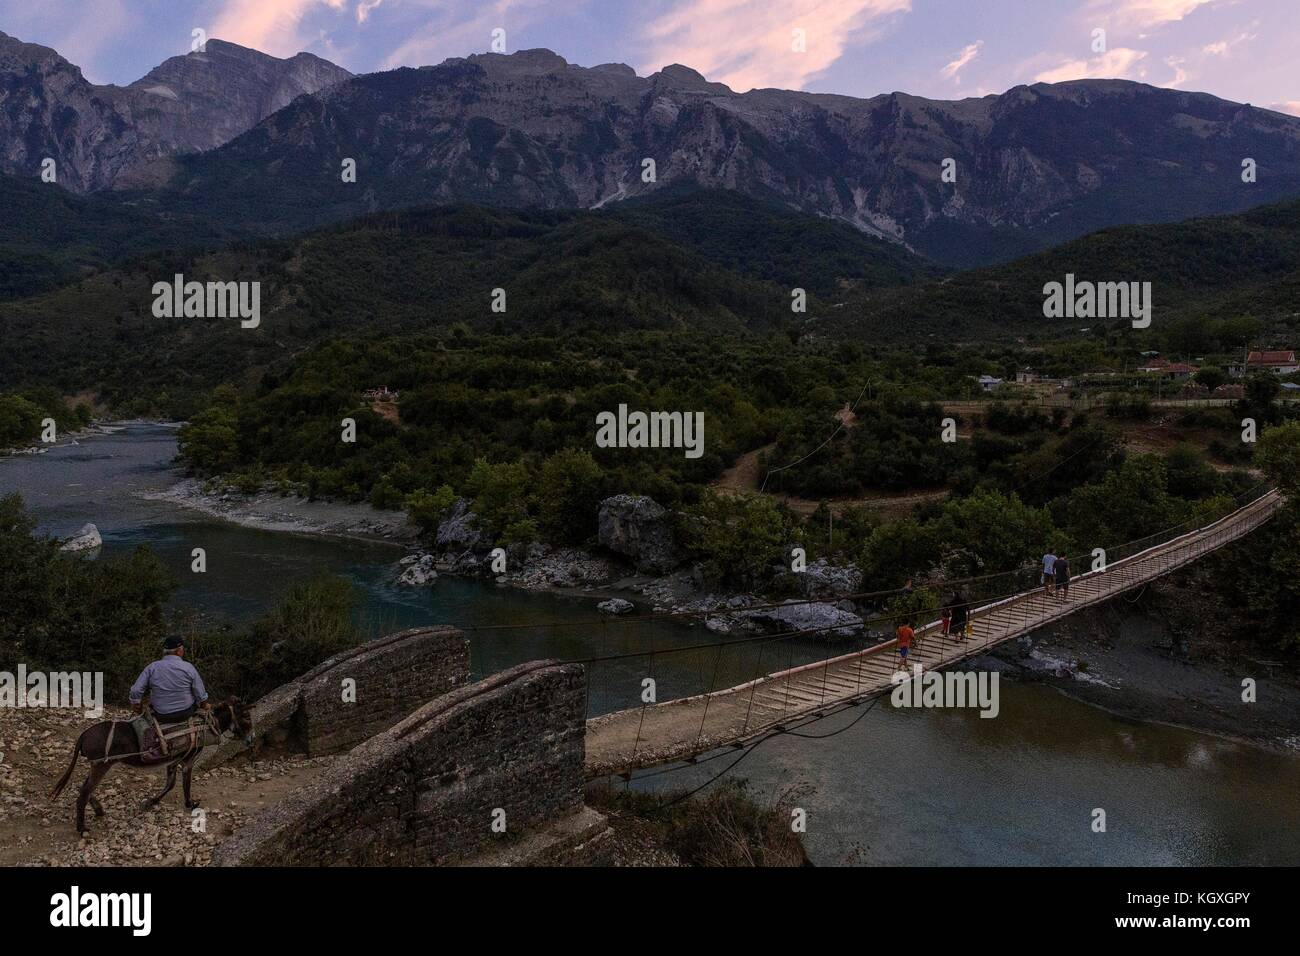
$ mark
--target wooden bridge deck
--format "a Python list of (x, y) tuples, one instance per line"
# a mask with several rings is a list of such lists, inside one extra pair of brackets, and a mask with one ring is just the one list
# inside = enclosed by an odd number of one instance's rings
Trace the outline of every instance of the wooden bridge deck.
[[(586, 773), (592, 777), (673, 762), (759, 737), (789, 722), (892, 690), (891, 676), (900, 668), (895, 641), (891, 640), (867, 649), (793, 668), (712, 693), (619, 711), (587, 721)], [(1274, 490), (1213, 523), (1110, 564), (1106, 570), (1081, 574), (1071, 580), (1068, 602), (1046, 594), (1041, 588), (971, 610), (971, 638), (960, 642), (941, 636), (939, 621), (918, 629), (908, 661), (929, 670), (948, 666), (1169, 573), (1254, 530), (1270, 518), (1284, 501)]]

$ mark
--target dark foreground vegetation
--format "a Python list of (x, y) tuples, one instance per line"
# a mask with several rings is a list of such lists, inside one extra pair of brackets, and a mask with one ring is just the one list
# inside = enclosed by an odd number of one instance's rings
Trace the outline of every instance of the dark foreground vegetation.
[(361, 642), (362, 636), (352, 623), (352, 586), (343, 579), (323, 575), (289, 587), (279, 607), (243, 627), (202, 627), (186, 611), (169, 612), (168, 601), (177, 584), (151, 549), (141, 547), (125, 556), (95, 559), (59, 552), (57, 542), (37, 534), (17, 495), (0, 498), (0, 649), (0, 671), (15, 673), (20, 662), (30, 671), (103, 671), (107, 700), (124, 702), (131, 683), (147, 663), (160, 655), (164, 635), (176, 629), (187, 635), (187, 656), (200, 668), (211, 695), (237, 694), (248, 701), (297, 676), (329, 656)]
[(593, 786), (588, 789), (587, 802), (608, 815), (616, 834), (615, 858), (618, 865), (662, 865), (668, 861), (658, 854), (666, 851), (676, 863), (687, 866), (724, 867), (782, 867), (810, 865), (800, 839), (792, 826), (794, 809), (789, 793), (767, 806), (757, 803), (743, 779), (726, 777), (701, 794), (685, 800), (685, 789), (649, 792)]

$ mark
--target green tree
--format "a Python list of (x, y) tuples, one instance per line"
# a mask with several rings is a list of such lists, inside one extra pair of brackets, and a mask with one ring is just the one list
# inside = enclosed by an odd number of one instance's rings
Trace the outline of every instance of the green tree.
[(901, 520), (888, 522), (877, 527), (870, 533), (858, 557), (859, 566), (872, 588), (884, 589), (902, 586), (907, 580), (927, 571), (939, 563), (941, 554), (938, 535), (933, 525), (919, 523), (915, 518), (908, 517)]
[(1282, 425), (1265, 429), (1258, 439), (1255, 460), (1277, 487), (1283, 490), (1293, 502), (1300, 498), (1300, 421), (1293, 420)]
[(746, 587), (754, 586), (765, 578), (772, 565), (789, 560), (785, 550), (791, 539), (791, 528), (786, 516), (769, 497), (761, 496), (723, 495), (707, 490), (698, 503), (685, 508), (680, 527), (680, 536), (690, 550), (703, 561), (705, 574), (711, 581)]
[(578, 545), (595, 535), (599, 504), (605, 488), (605, 472), (587, 451), (565, 449), (548, 458), (542, 465), (538, 484), (539, 526), (547, 541)]
[(936, 528), (941, 547), (956, 558), (948, 562), (948, 570), (960, 577), (1013, 570), (1042, 555), (1056, 532), (1046, 508), (1035, 508), (1022, 502), (1016, 494), (1008, 496), (984, 488), (965, 498), (952, 499), (945, 504)]
[(457, 498), (451, 486), (444, 484), (431, 493), (423, 489), (412, 492), (407, 496), (405, 504), (411, 520), (425, 533), (434, 532), (451, 506)]
[(233, 409), (224, 405), (215, 405), (198, 414), (178, 430), (178, 449), (181, 456), (200, 474), (218, 474), (232, 470), (240, 464), (239, 446)]
[(1070, 495), (1066, 509), (1071, 537), (1083, 549), (1111, 548), (1124, 543), (1169, 530), (1192, 515), (1190, 506), (1169, 494), (1165, 463), (1154, 455), (1140, 455), (1128, 459), (1117, 469), (1108, 474), (1102, 482), (1077, 488)]
[(484, 458), (478, 458), (466, 481), (466, 492), (474, 497), (474, 511), (484, 526), (494, 538), (506, 543), (526, 542), (535, 536), (535, 525), (532, 521), (529, 508), (531, 498), (528, 470), (522, 462), (491, 464)]
[(39, 436), (43, 411), (39, 406), (17, 394), (8, 393), (0, 396), (0, 448), (28, 444)]
[(1193, 378), (1196, 383), (1203, 386), (1212, 391), (1228, 381), (1228, 376), (1223, 370), (1215, 366), (1205, 366), (1198, 369)]

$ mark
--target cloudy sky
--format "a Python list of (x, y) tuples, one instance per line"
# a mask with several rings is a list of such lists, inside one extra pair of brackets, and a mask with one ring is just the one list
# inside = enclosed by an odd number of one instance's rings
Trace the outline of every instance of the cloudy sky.
[[(189, 50), (193, 29), (284, 57), (305, 49), (357, 72), (423, 65), (490, 49), (493, 29), (504, 29), (507, 51), (544, 46), (581, 65), (624, 61), (643, 75), (677, 61), (741, 91), (756, 87), (781, 87), (864, 96), (899, 90), (942, 99), (984, 95), (1021, 83), (1112, 76), (1212, 94), (1300, 114), (1300, 0), (0, 0), (0, 31), (56, 48), (96, 82), (130, 83), (166, 57)], [(804, 31), (806, 49), (796, 51), (795, 31)], [(1097, 30), (1104, 30), (1104, 52), (1097, 49)]]

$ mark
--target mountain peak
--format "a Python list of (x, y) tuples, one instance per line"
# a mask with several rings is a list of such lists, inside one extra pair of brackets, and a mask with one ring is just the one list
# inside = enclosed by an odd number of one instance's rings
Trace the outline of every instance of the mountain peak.
[(723, 83), (710, 82), (696, 70), (681, 64), (675, 63), (666, 66), (650, 78), (674, 89), (704, 92), (725, 95), (734, 92)]
[(4, 172), (34, 176), (45, 158), (56, 159), (59, 183), (77, 193), (122, 184), (162, 158), (215, 148), (244, 132), (300, 95), (317, 91), (351, 77), (349, 71), (305, 52), (285, 60), (220, 39), (209, 39), (204, 50), (171, 57), (128, 86), (96, 85), (86, 80), (79, 69), (50, 48), (27, 43), (0, 32), (0, 88), (7, 89), (6, 109), (0, 116), (0, 140), (13, 145), (3, 159)]
[(532, 74), (537, 73), (548, 73), (566, 69), (569, 65), (566, 59), (553, 51), (545, 48), (533, 48), (516, 51), (509, 54), (492, 53), (472, 54), (467, 59), (472, 62), (502, 67), (515, 72)]

